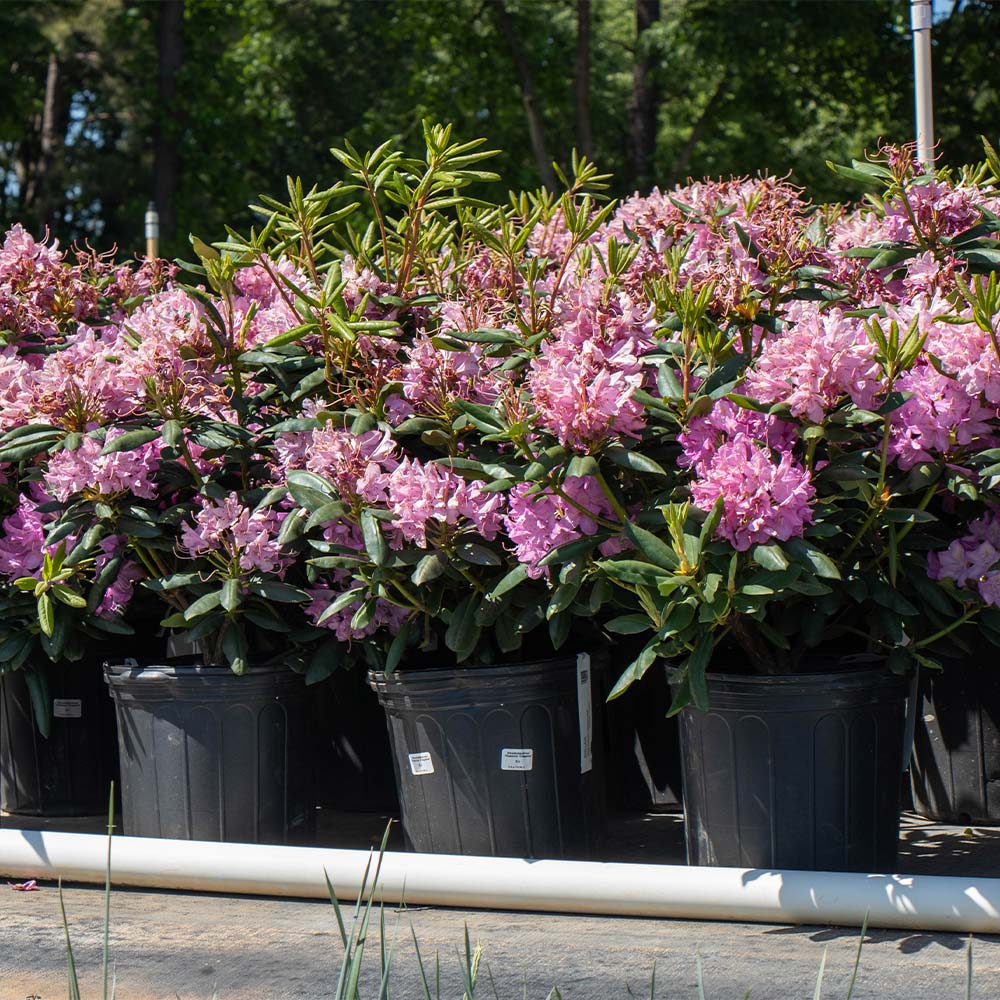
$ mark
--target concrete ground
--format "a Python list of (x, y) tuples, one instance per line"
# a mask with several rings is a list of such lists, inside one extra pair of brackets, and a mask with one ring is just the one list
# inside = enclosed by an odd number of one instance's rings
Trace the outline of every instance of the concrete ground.
[[(753, 1000), (807, 1000), (813, 996), (818, 966), (828, 948), (823, 999), (845, 999), (858, 942), (858, 930), (423, 908), (403, 911), (385, 910), (386, 936), (393, 943), (391, 996), (397, 1000), (424, 998), (413, 939), (418, 938), (432, 997), (461, 1000), (464, 990), (461, 970), (465, 928), (484, 948), (476, 997), (510, 999), (544, 1000), (556, 985), (566, 1000), (612, 1000), (650, 996), (650, 976), (656, 966), (656, 998), (699, 999), (696, 965), (700, 955), (706, 1000), (741, 1000), (749, 989)], [(315, 1000), (334, 996), (342, 951), (332, 906), (322, 902), (116, 889), (112, 898), (111, 954), (116, 963), (120, 1000), (209, 1000), (217, 990), (219, 1000)], [(865, 938), (855, 1000), (958, 1000), (965, 997), (967, 938), (949, 934), (873, 931)], [(65, 947), (57, 888), (45, 884), (39, 892), (15, 892), (0, 884), (0, 1000), (53, 999), (67, 996)], [(964, 874), (996, 874), (1000, 831), (938, 827), (909, 818), (904, 825), (900, 871)], [(99, 978), (104, 899), (101, 889), (66, 887), (65, 901), (84, 1000), (101, 997)], [(615, 860), (677, 860), (682, 825), (675, 816), (647, 816), (618, 821), (612, 828)], [(1000, 998), (1000, 937), (977, 936), (973, 945), (973, 998)], [(320, 829), (336, 830), (336, 846), (367, 846), (383, 826), (382, 817), (330, 815)], [(377, 929), (370, 938), (360, 997), (374, 1000), (379, 992)], [(95, 832), (100, 823), (83, 820), (58, 825)], [(4, 825), (26, 825), (25, 821), (5, 816)], [(440, 960), (440, 994), (433, 967)]]

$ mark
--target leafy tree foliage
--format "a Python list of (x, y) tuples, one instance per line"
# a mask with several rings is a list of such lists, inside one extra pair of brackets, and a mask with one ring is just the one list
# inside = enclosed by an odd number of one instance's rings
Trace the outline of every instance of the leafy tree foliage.
[[(132, 0), (8, 0), (0, 6), (0, 62), (8, 68), (6, 99), (0, 106), (0, 224), (21, 220), (37, 231), (48, 225), (63, 241), (86, 237), (96, 245), (139, 249), (143, 207), (156, 191), (166, 191), (164, 252), (183, 253), (188, 231), (219, 232), (224, 220), (241, 224), (245, 205), (263, 191), (280, 190), (288, 171), (319, 178), (334, 175), (328, 148), (346, 138), (362, 149), (392, 132), (416, 148), (423, 116), (455, 122), (458, 135), (483, 135), (505, 152), (496, 167), (512, 187), (532, 187), (545, 179), (548, 156), (566, 164), (572, 149), (590, 146), (596, 162), (616, 175), (616, 194), (653, 182), (668, 186), (689, 176), (788, 171), (819, 200), (851, 196), (823, 162), (860, 156), (882, 137), (901, 142), (912, 134), (912, 73), (908, 5), (900, 0), (818, 3), (805, 0), (390, 0), (175, 0), (154, 4)], [(991, 49), (1000, 25), (1000, 7), (985, 0), (949, 0), (934, 30), (936, 117), (942, 155), (953, 162), (978, 156), (978, 133), (994, 131), (1000, 115), (1000, 64)], [(652, 158), (639, 156), (636, 129), (652, 123)], [(163, 24), (169, 6), (181, 11), (175, 30)]]

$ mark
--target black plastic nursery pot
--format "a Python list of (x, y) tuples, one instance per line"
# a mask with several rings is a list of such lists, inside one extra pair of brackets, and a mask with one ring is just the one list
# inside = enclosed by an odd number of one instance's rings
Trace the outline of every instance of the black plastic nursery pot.
[(117, 761), (114, 713), (106, 695), (98, 664), (90, 663), (45, 666), (51, 716), (50, 736), (45, 737), (39, 732), (24, 672), (17, 671), (0, 676), (0, 810), (19, 815), (62, 817), (106, 814), (111, 784), (116, 777)]
[(907, 682), (883, 669), (868, 666), (830, 672), (777, 676), (709, 675), (709, 712), (689, 707), (680, 712), (687, 850), (689, 864), (765, 869), (894, 872), (897, 860), (900, 794)]
[(595, 849), (603, 827), (604, 812), (600, 717), (592, 701), (601, 695), (588, 656), (494, 667), (400, 670), (390, 676), (373, 672), (367, 675), (385, 710), (393, 749), (405, 839), (410, 850), (429, 853), (546, 858), (585, 858)]
[(914, 809), (918, 814), (939, 822), (983, 825), (1000, 824), (1000, 675), (994, 666), (965, 661), (948, 663), (942, 671), (925, 671), (921, 673), (910, 773)]
[(107, 665), (104, 673), (117, 709), (122, 782), (123, 819), (125, 835), (230, 842), (279, 844), (309, 840), (315, 824), (310, 770), (307, 697), (302, 678), (285, 667), (256, 667), (239, 676), (220, 666), (157, 666)]

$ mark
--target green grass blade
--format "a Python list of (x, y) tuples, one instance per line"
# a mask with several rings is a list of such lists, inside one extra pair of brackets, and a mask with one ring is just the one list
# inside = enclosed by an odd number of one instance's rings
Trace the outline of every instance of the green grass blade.
[(651, 972), (650, 991), (650, 1000), (655, 1000), (656, 969), (656, 963), (654, 959)]
[(867, 932), (869, 919), (871, 911), (867, 911), (862, 926), (853, 968), (848, 991), (845, 1000), (851, 1000), (855, 986), (865, 936)]
[(704, 988), (702, 963), (700, 954), (696, 954), (696, 977), (698, 996), (698, 1000), (705, 1000), (705, 993)]
[(819, 968), (814, 994), (813, 1000), (821, 1000), (822, 990), (822, 986), (829, 946), (825, 946), (821, 961)]
[(66, 913), (61, 878), (58, 883), (58, 891), (66, 944), (67, 962), (68, 990), (69, 1000), (81, 1000), (77, 975)]
[(411, 933), (420, 974), (424, 1000), (433, 1000), (429, 987), (424, 965), (414, 927), (411, 920)]
[(487, 963), (486, 968), (493, 994), (494, 1000), (500, 1000), (495, 981), (489, 963)]
[(471, 942), (467, 922), (464, 927), (465, 962), (463, 968), (463, 976), (465, 984), (465, 989), (464, 1000), (474, 1000), (475, 990), (475, 973), (473, 965), (473, 958), (471, 946)]
[(330, 900), (334, 908), (343, 946), (347, 949), (348, 943), (348, 937), (342, 914), (341, 908), (336, 895), (335, 889), (329, 877), (327, 870), (324, 867), (324, 872)]

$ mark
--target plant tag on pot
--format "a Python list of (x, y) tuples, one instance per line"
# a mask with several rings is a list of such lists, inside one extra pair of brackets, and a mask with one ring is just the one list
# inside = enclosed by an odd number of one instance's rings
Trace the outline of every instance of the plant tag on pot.
[(422, 752), (408, 754), (409, 760), (410, 768), (413, 775), (417, 776), (434, 773), (434, 768), (432, 756), (429, 752)]
[(593, 766), (593, 719), (591, 689), (591, 664), (589, 654), (582, 653), (577, 656), (577, 688), (580, 738), (580, 774), (591, 772)]
[(527, 749), (503, 748), (501, 752), (501, 770), (508, 771), (528, 771), (532, 770), (533, 764), (533, 749)]
[(78, 699), (53, 699), (53, 717), (58, 718), (82, 718), (82, 700)]

